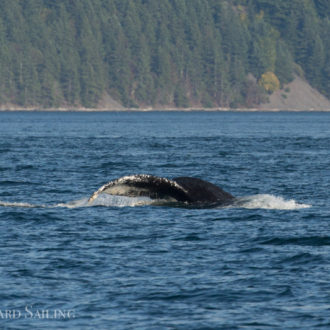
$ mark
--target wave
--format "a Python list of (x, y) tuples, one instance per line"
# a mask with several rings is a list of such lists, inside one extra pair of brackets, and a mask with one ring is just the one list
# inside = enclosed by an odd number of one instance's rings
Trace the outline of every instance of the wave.
[(259, 195), (254, 195), (243, 197), (238, 198), (234, 205), (235, 206), (248, 209), (258, 209), (281, 210), (294, 210), (307, 208), (311, 207), (311, 205), (299, 203), (294, 200), (295, 199), (286, 200), (282, 197), (269, 194), (257, 194)]
[(67, 202), (54, 204), (45, 205), (43, 204), (41, 205), (22, 202), (14, 202), (0, 201), (0, 207), (23, 208), (67, 208), (71, 209), (85, 207), (101, 206), (108, 207), (131, 207), (147, 205), (157, 204), (157, 201), (146, 197), (131, 197), (117, 196), (101, 194), (92, 202), (88, 202), (89, 198), (84, 198)]
[(9, 207), (26, 208), (33, 208), (38, 206), (29, 203), (17, 202), (12, 202), (0, 201), (0, 206), (5, 207)]
[[(89, 198), (84, 198), (67, 202), (50, 205), (40, 205), (21, 202), (10, 202), (0, 201), (0, 206), (5, 207), (28, 208), (67, 208), (71, 209), (85, 207), (93, 207), (97, 206), (110, 207), (131, 207), (151, 205), (176, 206), (182, 207), (183, 205), (174, 204), (167, 200), (157, 200), (146, 197), (133, 197), (119, 196), (104, 194), (99, 194), (96, 199), (89, 203)], [(294, 199), (286, 200), (281, 197), (268, 194), (259, 194), (239, 198), (230, 206), (225, 207), (229, 208), (262, 209), (277, 210), (294, 210), (308, 208), (312, 205), (298, 203)]]

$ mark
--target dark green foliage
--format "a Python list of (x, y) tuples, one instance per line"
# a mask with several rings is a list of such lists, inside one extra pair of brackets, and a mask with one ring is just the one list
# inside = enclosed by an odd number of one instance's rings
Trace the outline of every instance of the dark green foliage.
[(127, 107), (133, 107), (159, 105), (181, 107), (197, 106), (210, 107), (234, 107), (253, 106), (264, 100), (263, 92), (257, 83), (263, 73), (274, 72), (282, 84), (292, 81), (295, 62), (304, 70), (307, 79), (324, 94), (330, 96), (330, 20), (330, 5), (328, 0), (162, 0), (81, 0), (77, 1), (61, 0), (0, 1), (0, 104), (13, 103), (21, 106), (48, 107), (96, 107), (106, 93)]
[(321, 17), (330, 17), (330, 4), (329, 0), (314, 0), (315, 5), (318, 13)]
[(291, 54), (285, 44), (282, 40), (278, 40), (277, 44), (276, 45), (276, 55), (275, 68), (275, 72), (274, 72), (282, 84), (288, 83), (293, 80), (293, 59)]
[[(329, 23), (330, 9), (330, 0), (279, 0), (275, 1), (271, 0), (249, 0), (254, 4), (257, 11), (263, 10), (265, 13), (264, 20), (272, 25), (280, 32), (281, 42), (277, 59), (278, 62), (286, 57), (300, 65), (304, 70), (307, 80), (316, 88), (330, 98), (329, 79), (327, 67), (329, 62), (330, 45), (329, 41), (330, 35), (330, 27)], [(281, 82), (287, 82), (291, 75), (292, 69), (288, 71), (288, 61), (283, 65), (278, 65), (276, 70), (279, 75)], [(284, 72), (290, 72), (289, 76)]]

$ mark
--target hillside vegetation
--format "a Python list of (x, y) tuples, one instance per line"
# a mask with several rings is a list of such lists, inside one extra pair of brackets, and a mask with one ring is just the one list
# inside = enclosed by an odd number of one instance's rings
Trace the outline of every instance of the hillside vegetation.
[(103, 98), (109, 96), (126, 107), (170, 106), (183, 108), (191, 106), (212, 107), (252, 107), (265, 101), (268, 95), (293, 79), (294, 74), (304, 76), (311, 85), (326, 96), (330, 98), (330, 1), (326, 0), (161, 0), (81, 0), (77, 1), (61, 0), (5, 0), (0, 2), (0, 105), (13, 104), (23, 107), (54, 108), (59, 107), (97, 107)]

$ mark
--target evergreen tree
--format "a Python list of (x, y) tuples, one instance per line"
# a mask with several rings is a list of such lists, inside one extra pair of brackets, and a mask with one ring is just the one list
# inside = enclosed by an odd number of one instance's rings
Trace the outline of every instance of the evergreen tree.
[(37, 107), (75, 106), (97, 107), (104, 95), (108, 94), (127, 107), (149, 106), (158, 104), (183, 107), (192, 106), (253, 106), (262, 100), (261, 87), (256, 84), (264, 76), (277, 78), (282, 85), (292, 80), (294, 69), (298, 63), (308, 81), (325, 95), (330, 96), (329, 80), (330, 76), (330, 2), (326, 0), (222, 0), (82, 0), (78, 1), (58, 0), (0, 1), (0, 102)]

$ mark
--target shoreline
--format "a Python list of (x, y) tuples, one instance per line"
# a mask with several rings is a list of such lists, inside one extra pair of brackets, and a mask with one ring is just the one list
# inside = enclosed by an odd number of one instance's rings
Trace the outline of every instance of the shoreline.
[(263, 112), (330, 112), (330, 108), (328, 109), (316, 109), (312, 108), (306, 109), (285, 109), (253, 108), (239, 108), (235, 109), (229, 108), (189, 108), (172, 108), (168, 107), (162, 108), (150, 108), (152, 107), (144, 108), (124, 108), (120, 109), (98, 108), (51, 108), (45, 109), (33, 107), (29, 108), (17, 107), (4, 107), (0, 108), (0, 112), (199, 112)]

